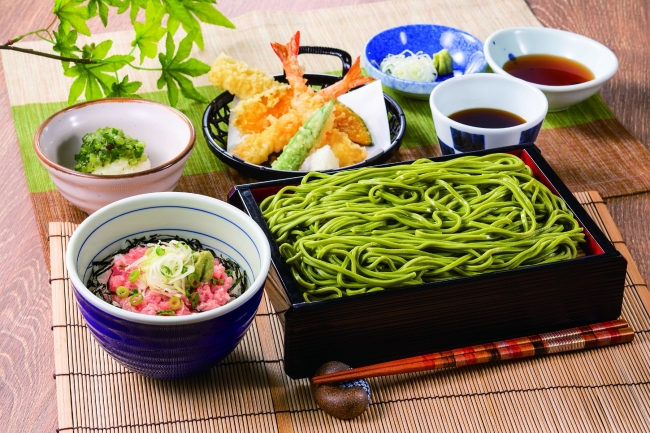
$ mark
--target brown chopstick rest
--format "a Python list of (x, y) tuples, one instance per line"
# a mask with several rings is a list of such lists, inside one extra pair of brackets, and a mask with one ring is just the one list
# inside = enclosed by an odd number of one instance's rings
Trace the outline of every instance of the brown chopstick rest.
[(312, 378), (312, 384), (319, 385), (354, 380), (365, 378), (407, 373), (501, 361), (606, 346), (633, 341), (634, 333), (624, 320), (616, 320), (559, 331), (485, 344), (398, 360), (327, 374), (319, 374)]
[[(361, 378), (350, 381), (346, 381), (329, 384), (316, 385), (313, 389), (313, 394), (317, 404), (323, 411), (334, 417), (341, 419), (352, 419), (362, 414), (369, 405), (371, 393), (369, 384), (365, 379)], [(316, 375), (325, 375), (337, 372), (345, 371), (350, 369), (349, 365), (336, 361), (332, 361), (323, 365), (317, 370)]]

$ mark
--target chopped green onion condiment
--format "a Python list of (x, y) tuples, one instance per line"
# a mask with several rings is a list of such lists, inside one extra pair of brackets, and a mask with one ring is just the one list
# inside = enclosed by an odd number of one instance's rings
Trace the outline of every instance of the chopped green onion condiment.
[(143, 295), (138, 293), (133, 295), (129, 298), (129, 302), (132, 306), (136, 306), (138, 305), (144, 300), (144, 296)]
[(195, 309), (197, 306), (200, 300), (200, 296), (198, 292), (194, 292), (196, 293), (193, 293), (190, 299), (192, 308)]
[(140, 272), (137, 268), (136, 270), (132, 271), (129, 276), (129, 281), (131, 282), (135, 282), (140, 276)]
[(171, 310), (160, 310), (156, 312), (156, 315), (163, 316), (174, 316), (176, 315), (175, 311)]
[(116, 295), (120, 298), (125, 298), (129, 296), (130, 294), (130, 290), (124, 286), (119, 286), (116, 290)]
[(148, 159), (144, 154), (145, 144), (141, 141), (125, 135), (123, 131), (117, 128), (107, 127), (100, 128), (95, 132), (89, 133), (83, 136), (80, 152), (74, 156), (76, 162), (74, 169), (81, 172), (92, 173), (95, 169), (100, 168), (115, 161), (124, 159), (128, 160), (129, 165), (134, 166)]
[(156, 250), (156, 254), (159, 256), (163, 256), (165, 253), (165, 249), (162, 247), (157, 247)]
[(191, 287), (195, 289), (199, 287), (200, 283), (200, 281), (196, 274), (194, 273), (188, 275), (188, 282), (190, 286)]
[(181, 299), (175, 296), (172, 296), (169, 300), (169, 305), (172, 310), (176, 310), (182, 307), (182, 303)]

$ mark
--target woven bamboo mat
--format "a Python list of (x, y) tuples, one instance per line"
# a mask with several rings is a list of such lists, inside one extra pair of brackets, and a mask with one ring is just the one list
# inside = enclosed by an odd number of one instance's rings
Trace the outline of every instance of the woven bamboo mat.
[(599, 193), (576, 193), (577, 198), (629, 261), (622, 315), (635, 331), (635, 340), (629, 344), (513, 362), (373, 379), (369, 381), (373, 392), (371, 405), (363, 415), (351, 421), (341, 421), (328, 416), (315, 405), (307, 379), (292, 381), (282, 371), (282, 332), (278, 316), (265, 296), (253, 324), (241, 343), (229, 357), (206, 373), (185, 380), (155, 381), (127, 371), (111, 359), (92, 339), (77, 309), (63, 263), (67, 242), (75, 227), (72, 223), (50, 223), (50, 231), (55, 359), (55, 374), (60, 432), (324, 432), (605, 432), (645, 432), (650, 424), (650, 296)]

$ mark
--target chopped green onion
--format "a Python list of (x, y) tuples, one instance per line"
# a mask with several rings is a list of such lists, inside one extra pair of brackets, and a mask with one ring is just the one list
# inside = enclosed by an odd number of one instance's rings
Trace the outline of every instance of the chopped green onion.
[(172, 273), (171, 269), (167, 266), (163, 265), (162, 267), (161, 265), (161, 272), (163, 275), (168, 277), (172, 275)]
[(130, 294), (130, 293), (129, 289), (124, 286), (119, 286), (116, 290), (116, 294), (118, 297), (123, 299), (124, 298), (128, 297)]
[(212, 284), (215, 285), (217, 284), (217, 280), (213, 277), (211, 280)]
[(192, 308), (195, 309), (197, 306), (200, 300), (200, 296), (198, 292), (196, 292), (192, 294), (191, 299), (190, 298)]
[(140, 272), (137, 268), (136, 270), (132, 271), (129, 276), (129, 281), (131, 282), (135, 282), (140, 276)]
[(160, 247), (157, 247), (155, 251), (158, 256), (163, 256), (165, 254), (165, 250), (164, 248), (159, 246)]
[(185, 266), (183, 266), (182, 269), (181, 273), (183, 274), (187, 272), (188, 270), (189, 269)]
[(179, 309), (182, 305), (182, 303), (181, 299), (175, 296), (172, 296), (169, 300), (169, 305), (172, 310), (176, 310)]
[(194, 273), (188, 275), (187, 279), (190, 286), (191, 287), (195, 289), (199, 287), (200, 283), (198, 276)]
[(232, 277), (232, 271), (230, 269), (226, 269), (225, 272), (228, 277)]
[(144, 297), (143, 295), (138, 293), (133, 295), (129, 298), (129, 302), (132, 306), (136, 306), (140, 304), (143, 301)]
[(176, 315), (175, 311), (171, 310), (160, 310), (156, 312), (156, 315), (163, 316), (174, 316)]

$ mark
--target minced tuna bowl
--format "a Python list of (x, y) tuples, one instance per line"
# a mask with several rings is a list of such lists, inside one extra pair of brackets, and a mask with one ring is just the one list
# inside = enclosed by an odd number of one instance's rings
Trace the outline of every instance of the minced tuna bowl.
[(241, 294), (245, 289), (245, 274), (234, 261), (224, 258), (220, 258), (212, 251), (203, 247), (198, 241), (178, 238), (162, 238), (155, 236), (147, 240), (139, 239), (128, 242), (128, 246), (102, 261), (94, 263), (94, 270), (88, 283), (89, 289), (109, 303), (124, 310), (148, 315), (171, 316), (181, 316), (208, 311), (224, 305)]

